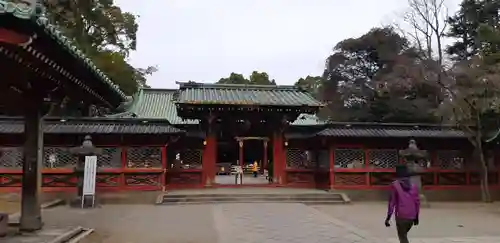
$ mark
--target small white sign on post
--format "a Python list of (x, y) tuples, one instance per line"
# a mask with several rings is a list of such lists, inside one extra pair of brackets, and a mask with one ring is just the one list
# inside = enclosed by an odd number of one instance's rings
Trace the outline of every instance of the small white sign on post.
[(242, 166), (235, 166), (235, 184), (238, 184), (238, 178), (239, 180), (239, 184), (242, 184), (243, 183), (242, 179), (243, 181), (243, 170)]
[(85, 156), (84, 175), (83, 185), (83, 189), (81, 201), (81, 205), (82, 209), (84, 206), (85, 198), (89, 195), (92, 199), (92, 207), (94, 207), (95, 201), (95, 186), (96, 182), (97, 164), (97, 156)]

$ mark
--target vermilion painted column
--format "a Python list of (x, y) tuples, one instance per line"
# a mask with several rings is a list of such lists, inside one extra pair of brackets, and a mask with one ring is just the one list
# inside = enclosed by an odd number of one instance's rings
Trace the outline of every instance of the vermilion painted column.
[(333, 144), (330, 144), (329, 149), (329, 187), (332, 191), (334, 189), (335, 179), (335, 172), (334, 153), (334, 148)]
[(215, 182), (215, 178), (216, 156), (216, 138), (214, 134), (212, 133), (208, 133), (205, 142), (202, 161), (203, 174), (204, 182), (205, 186), (210, 186)]
[(275, 133), (273, 136), (273, 168), (274, 172), (273, 179), (274, 183), (283, 184), (285, 184), (285, 168), (283, 158), (283, 138), (281, 133)]
[(166, 184), (167, 180), (167, 169), (168, 165), (167, 156), (167, 145), (165, 145), (165, 146), (161, 148), (161, 157), (163, 172), (161, 180), (162, 186), (162, 190), (165, 191)]
[(264, 173), (264, 169), (267, 169), (268, 156), (267, 152), (268, 154), (268, 146), (267, 148), (268, 144), (267, 145), (268, 141), (264, 140), (263, 143), (263, 160), (261, 166), (261, 173)]
[(121, 170), (119, 187), (123, 188), (122, 189), (126, 187), (125, 170), (126, 170), (128, 166), (127, 165), (127, 147), (123, 147), (122, 149), (121, 156), (122, 170)]
[(238, 157), (239, 162), (239, 166), (244, 166), (244, 142), (245, 141), (242, 140), (238, 141), (239, 149), (239, 159)]

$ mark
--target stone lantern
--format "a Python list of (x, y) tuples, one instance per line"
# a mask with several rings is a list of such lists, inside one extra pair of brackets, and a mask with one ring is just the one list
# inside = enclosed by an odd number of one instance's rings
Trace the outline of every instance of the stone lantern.
[(408, 146), (408, 148), (399, 151), (399, 154), (404, 160), (411, 176), (410, 179), (412, 183), (418, 185), (420, 197), (423, 204), (428, 206), (427, 201), (422, 189), (421, 173), (423, 172), (428, 158), (428, 151), (419, 149), (414, 139), (410, 139)]
[(94, 146), (91, 140), (91, 136), (86, 135), (82, 144), (82, 145), (70, 149), (70, 153), (78, 156), (77, 166), (74, 168), (74, 172), (77, 178), (77, 190), (78, 196), (75, 202), (78, 206), (81, 199), (83, 192), (84, 168), (85, 170), (85, 156), (91, 156), (98, 155), (102, 153), (101, 149)]

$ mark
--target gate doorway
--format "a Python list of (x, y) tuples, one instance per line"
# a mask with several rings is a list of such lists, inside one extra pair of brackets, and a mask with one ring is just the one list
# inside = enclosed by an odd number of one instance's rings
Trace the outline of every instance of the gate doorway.
[[(226, 161), (221, 163), (219, 162), (217, 166), (216, 184), (221, 185), (233, 186), (246, 185), (253, 185), (257, 186), (270, 184), (267, 176), (267, 171), (270, 159), (269, 157), (271, 149), (268, 137), (235, 137), (233, 141), (234, 146), (227, 146), (228, 140), (225, 146), (221, 146), (218, 154), (220, 154), (218, 161), (222, 160)], [(236, 182), (236, 167), (241, 167), (243, 174), (242, 181)], [(257, 162), (257, 170), (254, 169), (255, 162)]]

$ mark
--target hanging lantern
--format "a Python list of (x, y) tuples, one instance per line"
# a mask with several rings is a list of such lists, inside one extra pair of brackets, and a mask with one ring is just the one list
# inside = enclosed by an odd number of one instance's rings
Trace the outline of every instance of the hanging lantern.
[(286, 140), (284, 143), (284, 146), (288, 146), (288, 142)]
[(207, 145), (207, 141), (205, 139), (203, 142), (204, 147), (205, 146)]

